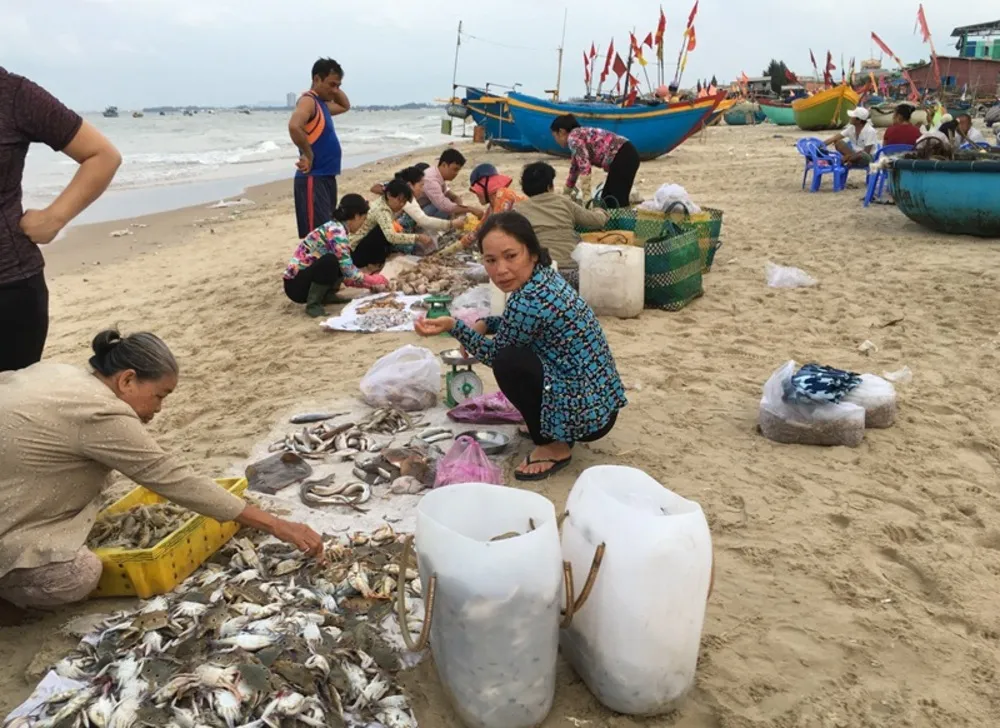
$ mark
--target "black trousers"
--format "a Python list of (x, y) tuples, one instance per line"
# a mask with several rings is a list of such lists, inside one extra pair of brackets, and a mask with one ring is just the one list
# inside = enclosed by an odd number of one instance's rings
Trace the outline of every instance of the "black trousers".
[(327, 254), (317, 260), (307, 268), (303, 269), (293, 278), (284, 280), (284, 286), (286, 294), (291, 301), (301, 304), (306, 302), (310, 286), (314, 283), (327, 286), (336, 289), (341, 283), (343, 276), (338, 259), (333, 254)]
[(40, 361), (46, 340), (49, 322), (48, 317), (49, 296), (43, 272), (21, 281), (0, 286), (0, 371), (16, 370), (27, 367)]
[[(499, 387), (506, 397), (520, 411), (533, 442), (537, 445), (551, 444), (554, 440), (541, 436), (541, 415), (544, 380), (544, 373), (541, 361), (532, 350), (522, 347), (507, 347), (498, 351), (494, 359), (493, 371)], [(617, 417), (616, 412), (605, 425), (593, 433), (581, 438), (581, 442), (593, 442), (606, 436), (614, 427)]]
[(381, 228), (377, 225), (359, 242), (352, 254), (355, 265), (360, 269), (371, 265), (383, 265), (392, 251), (392, 247)]
[(337, 204), (337, 176), (295, 176), (293, 186), (298, 235), (300, 239), (305, 237), (312, 231), (333, 219), (333, 212)]
[(607, 208), (629, 207), (632, 188), (640, 163), (638, 153), (632, 142), (626, 142), (617, 153), (609, 168), (608, 174), (601, 193), (601, 199)]

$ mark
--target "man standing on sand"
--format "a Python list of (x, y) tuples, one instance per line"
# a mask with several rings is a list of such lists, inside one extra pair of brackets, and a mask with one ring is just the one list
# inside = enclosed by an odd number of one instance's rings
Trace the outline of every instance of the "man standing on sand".
[[(113, 178), (121, 162), (120, 153), (99, 131), (37, 84), (0, 67), (0, 372), (24, 368), (40, 361), (48, 332), (48, 291), (43, 274), (44, 260), (39, 247), (52, 241), (66, 225), (102, 194)], [(43, 209), (22, 210), (22, 179), (25, 160), (31, 142), (42, 142), (73, 159), (79, 166), (71, 182), (49, 206)]]
[(337, 176), (341, 171), (342, 150), (331, 117), (348, 112), (351, 103), (342, 89), (343, 69), (334, 59), (320, 58), (312, 67), (312, 88), (300, 97), (289, 122), (289, 135), (300, 152), (294, 184), (294, 195), (299, 239), (305, 238), (312, 231), (333, 219), (333, 212), (337, 204)]

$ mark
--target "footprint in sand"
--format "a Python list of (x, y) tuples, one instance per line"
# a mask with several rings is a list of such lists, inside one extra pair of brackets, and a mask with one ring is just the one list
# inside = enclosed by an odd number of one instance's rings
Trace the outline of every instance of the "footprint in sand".
[(935, 578), (927, 573), (918, 565), (902, 554), (896, 548), (886, 547), (875, 552), (883, 572), (884, 577), (891, 583), (900, 588), (923, 597), (928, 600), (936, 603), (943, 604), (947, 602)]

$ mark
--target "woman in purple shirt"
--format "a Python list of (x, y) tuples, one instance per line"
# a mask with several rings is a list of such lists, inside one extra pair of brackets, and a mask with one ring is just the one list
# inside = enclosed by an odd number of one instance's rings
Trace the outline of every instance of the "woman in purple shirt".
[(591, 197), (591, 173), (593, 165), (601, 168), (608, 173), (601, 194), (601, 201), (607, 208), (629, 207), (631, 191), (640, 163), (638, 153), (633, 144), (626, 138), (602, 129), (582, 126), (572, 114), (558, 116), (549, 127), (555, 140), (561, 147), (568, 147), (571, 154), (571, 166), (564, 191), (569, 194), (578, 183), (584, 203)]

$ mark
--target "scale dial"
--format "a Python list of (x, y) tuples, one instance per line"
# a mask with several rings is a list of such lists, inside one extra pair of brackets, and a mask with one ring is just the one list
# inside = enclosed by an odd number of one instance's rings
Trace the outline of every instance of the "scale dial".
[(481, 380), (476, 373), (470, 370), (454, 372), (448, 382), (448, 391), (450, 396), (456, 403), (460, 403), (472, 397), (478, 396), (483, 394), (484, 388)]

